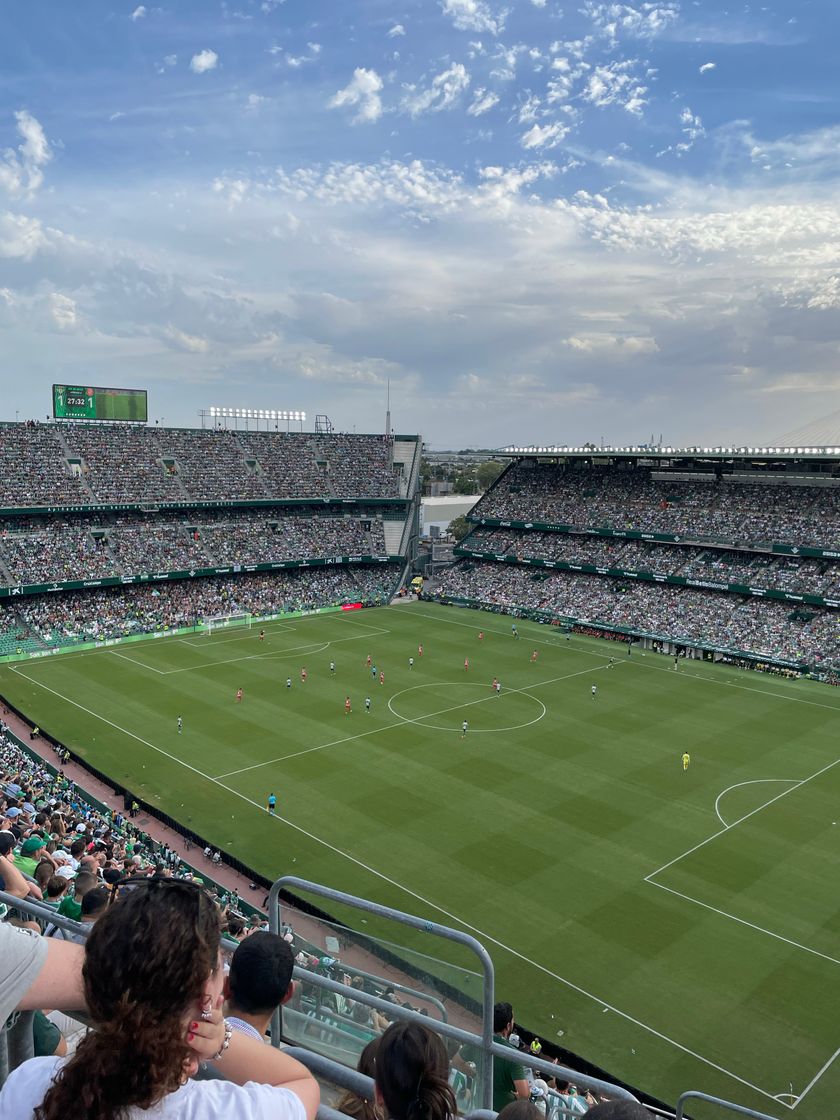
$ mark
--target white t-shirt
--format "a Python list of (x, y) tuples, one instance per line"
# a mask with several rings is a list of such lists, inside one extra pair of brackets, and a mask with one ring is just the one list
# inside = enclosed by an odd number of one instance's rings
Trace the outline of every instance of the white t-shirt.
[[(8, 1016), (15, 1009), (40, 972), (46, 959), (47, 945), (43, 939), (27, 931), (17, 929), (5, 923), (0, 923), (0, 1029)], [(0, 1116), (6, 1115), (0, 1110)]]
[[(305, 1120), (305, 1109), (299, 1098), (287, 1089), (249, 1082), (242, 1086), (221, 1080), (191, 1081), (148, 1110), (132, 1107), (125, 1114), (127, 1120), (141, 1120), (152, 1117), (158, 1120), (240, 1120)], [(14, 1117), (18, 1120), (31, 1120), (35, 1108), (42, 1103), (52, 1079), (64, 1060), (48, 1057), (30, 1059), (12, 1072), (0, 1092), (0, 1117)]]

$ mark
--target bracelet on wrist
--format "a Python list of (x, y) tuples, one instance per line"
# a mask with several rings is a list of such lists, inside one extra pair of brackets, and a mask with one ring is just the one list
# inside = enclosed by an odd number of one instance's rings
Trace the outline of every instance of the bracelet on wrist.
[(226, 1018), (224, 1021), (224, 1037), (220, 1048), (216, 1054), (212, 1056), (211, 1061), (217, 1061), (224, 1055), (225, 1051), (229, 1048), (233, 1032), (233, 1029)]

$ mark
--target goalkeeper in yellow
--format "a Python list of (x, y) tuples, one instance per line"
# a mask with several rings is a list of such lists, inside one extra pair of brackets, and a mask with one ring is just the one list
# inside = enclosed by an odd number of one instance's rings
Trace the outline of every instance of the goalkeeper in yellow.
[(682, 754), (682, 760), (683, 770), (686, 772), (690, 765), (690, 756), (687, 751)]

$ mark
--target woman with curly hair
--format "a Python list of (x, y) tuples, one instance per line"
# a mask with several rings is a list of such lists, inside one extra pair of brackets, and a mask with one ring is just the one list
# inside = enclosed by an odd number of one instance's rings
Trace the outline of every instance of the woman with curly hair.
[(375, 1102), (389, 1120), (453, 1120), (457, 1115), (457, 1105), (454, 1093), (448, 1081), (449, 1065), (444, 1045), (440, 1037), (422, 1024), (410, 1021), (393, 1023), (381, 1036), (375, 1056)]
[[(317, 1083), (303, 1066), (276, 1049), (230, 1029), (221, 1014), (223, 974), (220, 955), (220, 918), (216, 905), (201, 887), (180, 880), (155, 878), (125, 883), (118, 898), (96, 922), (87, 941), (83, 973), (85, 999), (93, 1026), (71, 1059), (37, 1058), (24, 1063), (9, 1076), (0, 1094), (0, 1116), (26, 1120), (141, 1120), (150, 1109), (156, 1120), (200, 1117), (205, 1120), (313, 1120), (320, 1099)], [(202, 1059), (217, 1063), (222, 1080), (191, 1081)]]

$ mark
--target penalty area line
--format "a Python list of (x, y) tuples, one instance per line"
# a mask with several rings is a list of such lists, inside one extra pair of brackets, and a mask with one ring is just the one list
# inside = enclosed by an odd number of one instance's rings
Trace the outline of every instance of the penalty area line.
[[(508, 953), (539, 971), (659, 1039), (765, 1097), (788, 1108), (794, 1107), (778, 1101), (776, 1096), (702, 1055), (548, 968), (417, 892), (354, 856), (349, 852), (278, 814), (275, 818), (290, 828), (358, 867), (378, 879), (474, 933), (487, 942)], [(183, 759), (177, 757), (45, 684), (29, 677), (18, 668), (10, 666), (13, 672), (44, 690), (176, 763), (192, 773), (214, 784), (245, 803), (268, 815), (268, 808), (240, 791), (203, 772)]]

